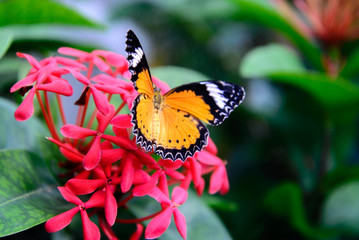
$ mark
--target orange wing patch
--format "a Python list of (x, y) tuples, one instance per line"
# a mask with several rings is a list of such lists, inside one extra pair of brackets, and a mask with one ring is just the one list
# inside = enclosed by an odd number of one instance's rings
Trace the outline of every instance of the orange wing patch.
[(154, 95), (153, 85), (148, 69), (142, 69), (142, 71), (137, 74), (137, 78), (135, 81), (135, 86), (137, 90), (140, 94), (143, 93), (144, 93), (150, 96)]
[(133, 116), (132, 121), (133, 127), (134, 125), (133, 133), (136, 137), (136, 143), (141, 145), (146, 151), (152, 151), (152, 143), (155, 136), (152, 134), (155, 132), (153, 128), (154, 126), (153, 122), (154, 116), (153, 99), (144, 94), (140, 94), (135, 98), (131, 112)]
[(164, 99), (165, 97), (165, 104), (173, 108), (178, 109), (179, 109), (186, 112), (207, 123), (211, 121), (213, 121), (214, 117), (211, 113), (210, 109), (211, 109), (209, 105), (203, 100), (202, 96), (196, 94), (194, 91), (190, 90), (183, 90), (185, 91), (173, 92), (169, 91), (171, 92), (165, 94)]
[(207, 129), (201, 121), (189, 113), (165, 105), (159, 113), (159, 132), (155, 146), (155, 152), (164, 159), (173, 159), (171, 160), (179, 159), (183, 161), (188, 157), (194, 156), (195, 152), (200, 151), (203, 147), (207, 145), (208, 136), (209, 134)]

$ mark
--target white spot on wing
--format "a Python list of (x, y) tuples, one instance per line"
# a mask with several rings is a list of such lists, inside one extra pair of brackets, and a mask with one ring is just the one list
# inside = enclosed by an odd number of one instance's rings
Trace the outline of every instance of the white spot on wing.
[(141, 60), (143, 56), (143, 50), (140, 48), (136, 48), (134, 52), (132, 53), (131, 54), (133, 58), (131, 62), (130, 60), (130, 62), (132, 66), (133, 67), (135, 68)]
[(207, 82), (202, 82), (200, 83), (205, 85), (207, 90), (209, 93), (209, 94), (214, 100), (216, 104), (220, 109), (224, 109), (226, 105), (227, 101), (228, 103), (228, 98), (224, 97), (223, 95), (223, 91), (219, 89), (217, 85), (213, 83)]

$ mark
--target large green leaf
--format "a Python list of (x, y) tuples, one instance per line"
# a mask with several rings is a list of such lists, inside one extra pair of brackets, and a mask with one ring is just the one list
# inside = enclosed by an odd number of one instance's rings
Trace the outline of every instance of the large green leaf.
[(162, 66), (164, 67), (159, 67), (151, 68), (151, 74), (161, 80), (167, 83), (171, 88), (188, 83), (194, 82), (198, 81), (209, 80), (209, 78), (203, 74), (193, 70), (185, 68), (174, 66)]
[(228, 0), (236, 5), (237, 10), (233, 16), (235, 19), (248, 21), (257, 23), (276, 30), (283, 34), (298, 47), (298, 48), (318, 70), (322, 70), (323, 68), (321, 60), (321, 51), (307, 39), (289, 22), (281, 15), (277, 11), (274, 7), (270, 7), (266, 4), (260, 3), (260, 1), (242, 0)]
[[(189, 191), (189, 195), (187, 201), (182, 205), (179, 208), (186, 218), (187, 226), (187, 238), (190, 239), (232, 239), (228, 232), (221, 221), (211, 209), (207, 206), (203, 200), (198, 197), (194, 191)], [(143, 197), (141, 198), (137, 198), (129, 203), (129, 210), (135, 214), (138, 218), (152, 214), (160, 210), (160, 204), (151, 198), (149, 197)], [(173, 221), (172, 221), (171, 225), (161, 237), (161, 239), (183, 239), (179, 234)], [(146, 222), (146, 226), (149, 221)]]
[(264, 77), (276, 82), (286, 83), (302, 89), (312, 95), (329, 111), (341, 109), (342, 110), (354, 110), (359, 102), (359, 86), (343, 78), (333, 78), (325, 74), (313, 72), (304, 72), (304, 69), (295, 53), (281, 45), (274, 44), (257, 48), (249, 52), (244, 58), (240, 67), (240, 73), (245, 77)]
[(51, 144), (44, 138), (49, 135), (49, 133), (40, 122), (34, 117), (24, 122), (19, 122), (15, 120), (14, 115), (17, 106), (11, 102), (7, 100), (0, 98), (0, 133), (3, 135), (0, 139), (0, 149), (25, 149), (33, 152), (38, 154), (43, 157), (48, 156), (49, 152), (49, 147)]
[(330, 194), (326, 200), (323, 211), (322, 218), (323, 225), (342, 232), (349, 233), (359, 233), (359, 224), (358, 226), (359, 218), (359, 181), (355, 181), (348, 183), (341, 186), (336, 189)]
[(33, 24), (58, 24), (79, 25), (93, 27), (98, 25), (84, 17), (75, 11), (59, 3), (54, 1), (44, 0), (10, 0), (6, 1), (0, 1), (0, 26), (16, 25)]
[(0, 225), (0, 236), (6, 236), (29, 228), (39, 224), (56, 215), (64, 211), (69, 209), (70, 205), (63, 199), (56, 188), (57, 184), (51, 176), (42, 159), (36, 155), (26, 151), (20, 150), (0, 150), (0, 214), (1, 218)]
[(357, 109), (357, 105), (359, 102), (359, 87), (351, 82), (343, 78), (337, 78), (335, 79), (321, 73), (274, 73), (267, 76), (271, 80), (277, 82), (289, 84), (302, 89), (306, 91), (315, 97), (326, 109), (334, 114), (340, 112), (348, 111), (350, 112)]
[(272, 212), (277, 215), (289, 221), (293, 227), (303, 234), (311, 239), (326, 239), (333, 234), (323, 229), (317, 228), (310, 225), (307, 219), (302, 198), (302, 194), (299, 186), (293, 183), (287, 182), (289, 183), (284, 183), (273, 189), (269, 192), (265, 200), (266, 207)]
[(10, 46), (12, 42), (13, 37), (12, 33), (8, 31), (4, 31), (0, 30), (0, 59), (4, 56)]
[(287, 47), (279, 44), (272, 44), (256, 48), (251, 51), (244, 57), (240, 66), (240, 72), (243, 77), (256, 77), (267, 76), (268, 74), (280, 72), (305, 72), (304, 68), (296, 53)]
[(348, 58), (340, 74), (343, 76), (350, 77), (355, 76), (353, 75), (358, 74), (359, 70), (359, 50), (358, 48), (353, 51), (353, 52)]

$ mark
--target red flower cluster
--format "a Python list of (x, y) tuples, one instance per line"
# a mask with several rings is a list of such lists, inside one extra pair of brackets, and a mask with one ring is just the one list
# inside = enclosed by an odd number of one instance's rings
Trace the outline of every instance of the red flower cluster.
[[(83, 225), (84, 239), (100, 239), (100, 229), (110, 239), (117, 239), (111, 227), (116, 223), (125, 224), (136, 224), (137, 228), (131, 239), (139, 239), (144, 231), (143, 221), (152, 219), (145, 230), (145, 238), (152, 239), (161, 236), (167, 229), (173, 216), (180, 235), (186, 240), (186, 221), (184, 216), (178, 209), (187, 199), (187, 190), (192, 182), (199, 196), (203, 193), (205, 186), (203, 175), (210, 174), (209, 194), (219, 193), (224, 194), (230, 189), (224, 162), (216, 156), (217, 148), (211, 139), (206, 148), (185, 162), (153, 158), (153, 153), (147, 153), (135, 144), (134, 136), (130, 135), (132, 127), (130, 114), (118, 114), (126, 105), (130, 108), (137, 93), (129, 79), (128, 64), (124, 56), (108, 51), (96, 50), (90, 53), (70, 48), (60, 48), (58, 53), (76, 58), (52, 57), (39, 61), (27, 54), (18, 53), (19, 57), (27, 58), (32, 67), (27, 76), (12, 87), (11, 92), (19, 90), (20, 94), (26, 95), (15, 113), (16, 120), (21, 121), (29, 119), (34, 113), (33, 101), (36, 94), (44, 118), (52, 136), (47, 138), (59, 146), (60, 151), (71, 164), (65, 164), (70, 178), (63, 187), (58, 188), (65, 200), (75, 205), (75, 207), (48, 220), (45, 225), (47, 232), (56, 232), (67, 226), (75, 215), (80, 212)], [(149, 195), (161, 205), (162, 210), (139, 219), (119, 219), (117, 213), (119, 208), (124, 208), (131, 199)], [(76, 104), (80, 105), (78, 112), (76, 124), (67, 124), (61, 95), (69, 96), (74, 93), (68, 79), (71, 77), (84, 85), (83, 92)], [(60, 111), (63, 126), (58, 130), (53, 117), (55, 111)], [(122, 98), (122, 104), (116, 108), (110, 103), (114, 93)], [(51, 108), (49, 92), (54, 93), (59, 109)], [(165, 84), (154, 77), (154, 83), (165, 92), (170, 88)], [(99, 228), (88, 216), (98, 216)], [(96, 110), (89, 112), (88, 105), (93, 102)], [(88, 201), (84, 202), (77, 196), (88, 195)], [(169, 186), (174, 186), (170, 199)], [(101, 73), (93, 77), (94, 70)]]

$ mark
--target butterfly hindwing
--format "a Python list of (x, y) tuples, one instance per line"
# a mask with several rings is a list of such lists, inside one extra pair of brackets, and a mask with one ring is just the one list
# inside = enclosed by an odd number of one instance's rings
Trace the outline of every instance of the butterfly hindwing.
[(128, 54), (127, 59), (129, 63), (129, 70), (132, 76), (131, 80), (134, 84), (135, 89), (140, 93), (144, 93), (148, 95), (153, 95), (153, 84), (151, 78), (151, 76), (146, 58), (142, 47), (138, 39), (131, 29), (127, 32), (126, 43), (126, 51)]
[(161, 126), (156, 142), (155, 152), (164, 159), (170, 159), (174, 160), (178, 159), (185, 161), (187, 157), (191, 157), (198, 151), (202, 150), (207, 144), (209, 133), (206, 127), (199, 119), (188, 113), (165, 105), (159, 115), (159, 123)]
[(134, 126), (133, 132), (136, 137), (136, 143), (141, 145), (146, 151), (154, 151), (164, 159), (179, 159), (183, 161), (188, 157), (193, 156), (195, 152), (200, 151), (207, 143), (209, 133), (206, 127), (200, 120), (186, 112), (168, 106), (164, 106), (161, 110), (156, 112), (153, 107), (153, 99), (144, 94), (139, 94), (135, 100), (131, 112), (133, 117), (131, 122)]
[(222, 123), (229, 115), (243, 100), (245, 96), (245, 92), (243, 88), (237, 84), (220, 81), (201, 81), (203, 82), (198, 82), (186, 84), (173, 89), (164, 95), (166, 104), (174, 108), (185, 111), (205, 122), (216, 126)]

